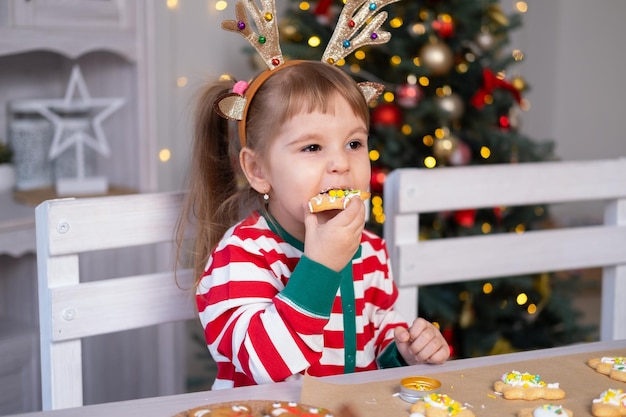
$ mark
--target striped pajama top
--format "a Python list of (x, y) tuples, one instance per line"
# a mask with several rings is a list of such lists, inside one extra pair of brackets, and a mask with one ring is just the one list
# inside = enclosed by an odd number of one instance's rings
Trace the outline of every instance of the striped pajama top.
[(397, 289), (393, 281), (386, 246), (383, 239), (367, 231), (362, 234), (360, 246), (351, 263), (340, 272), (336, 272), (303, 256), (303, 243), (290, 236), (278, 225), (256, 212), (228, 230), (211, 255), (196, 292), (196, 301), (208, 348), (217, 364), (218, 372), (212, 389), (220, 389), (282, 381), (305, 372), (313, 376), (323, 376), (404, 365), (393, 341), (393, 328), (408, 325), (392, 308), (397, 297)]

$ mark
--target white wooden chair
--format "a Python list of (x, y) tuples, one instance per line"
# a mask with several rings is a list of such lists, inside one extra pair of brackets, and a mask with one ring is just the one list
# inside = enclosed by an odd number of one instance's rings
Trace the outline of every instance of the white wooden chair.
[[(36, 208), (37, 254), (39, 293), (40, 333), (42, 377), (42, 401), (44, 410), (83, 406), (83, 365), (83, 356), (82, 339), (96, 335), (184, 320), (196, 317), (195, 307), (190, 289), (192, 285), (191, 270), (178, 271), (174, 279), (174, 230), (183, 199), (183, 193), (157, 193), (91, 198), (48, 200)], [(185, 352), (176, 351), (175, 341), (181, 338), (172, 325), (156, 326), (158, 343), (151, 344), (147, 350), (154, 350), (161, 394), (172, 394), (180, 388), (172, 385), (184, 375), (183, 369), (175, 369), (176, 357), (184, 358)], [(116, 248), (118, 252), (141, 251), (137, 258), (131, 254), (131, 261), (120, 260), (120, 254), (105, 258), (89, 274), (101, 269), (109, 275), (120, 269), (119, 263), (149, 264), (150, 273), (94, 280), (85, 273), (82, 261), (89, 253), (105, 255)], [(137, 351), (146, 347), (135, 346)]]
[[(400, 293), (398, 308), (409, 319), (417, 316), (418, 286), (519, 275), (527, 273), (564, 271), (582, 268), (603, 267), (600, 339), (607, 340), (626, 338), (626, 228), (626, 158), (612, 160), (529, 163), (423, 169), (411, 168), (394, 170), (386, 179), (384, 191), (384, 209), (386, 218), (384, 232), (391, 256), (394, 274)], [(522, 205), (562, 203), (597, 200), (605, 203), (604, 222), (600, 225), (581, 227), (570, 227), (521, 233), (488, 234), (476, 236), (427, 240), (419, 240), (419, 214), (452, 210)]]

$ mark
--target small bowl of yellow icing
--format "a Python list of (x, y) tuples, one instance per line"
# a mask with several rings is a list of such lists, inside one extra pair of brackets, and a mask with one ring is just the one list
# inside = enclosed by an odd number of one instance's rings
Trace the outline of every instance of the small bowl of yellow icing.
[(438, 393), (441, 387), (441, 382), (433, 378), (421, 376), (413, 376), (402, 379), (400, 385), (400, 397), (407, 402), (414, 403), (421, 398), (430, 394)]

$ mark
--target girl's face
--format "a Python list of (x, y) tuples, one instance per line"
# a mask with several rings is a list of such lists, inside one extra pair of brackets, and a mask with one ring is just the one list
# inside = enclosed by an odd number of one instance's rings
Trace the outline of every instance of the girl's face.
[[(370, 181), (371, 169), (368, 153), (368, 132), (365, 122), (353, 112), (345, 99), (337, 95), (329, 99), (329, 114), (317, 112), (296, 114), (280, 128), (269, 149), (265, 172), (270, 188), (269, 211), (285, 230), (298, 239), (304, 242), (304, 211), (309, 199), (319, 193), (332, 188), (367, 190)], [(324, 222), (324, 216), (332, 216), (337, 213), (328, 212), (318, 214)]]

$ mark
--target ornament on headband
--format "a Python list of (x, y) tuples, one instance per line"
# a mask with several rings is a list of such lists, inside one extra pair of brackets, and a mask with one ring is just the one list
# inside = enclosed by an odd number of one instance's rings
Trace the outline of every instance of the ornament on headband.
[[(273, 69), (284, 63), (279, 41), (278, 23), (276, 17), (275, 0), (261, 0), (262, 10), (259, 9), (253, 0), (243, 0), (236, 3), (235, 10), (237, 20), (226, 20), (222, 22), (222, 29), (241, 34), (254, 47), (269, 68)], [(247, 8), (253, 19), (256, 27), (260, 34), (255, 33), (248, 20), (246, 9)]]
[[(236, 3), (235, 12), (237, 20), (226, 20), (222, 22), (222, 29), (241, 34), (256, 50), (269, 68), (258, 76), (244, 89), (237, 87), (232, 92), (219, 97), (214, 106), (218, 114), (227, 119), (239, 121), (239, 135), (242, 147), (246, 144), (245, 124), (248, 107), (254, 95), (263, 82), (274, 73), (288, 66), (295, 65), (303, 61), (293, 61), (285, 62), (279, 43), (279, 34), (276, 16), (275, 0), (260, 0), (262, 8), (258, 7), (254, 0), (241, 0)], [(392, 35), (380, 28), (387, 18), (387, 12), (379, 10), (384, 6), (400, 0), (345, 0), (345, 4), (338, 19), (337, 25), (322, 57), (322, 61), (334, 65), (361, 46), (386, 43)], [(368, 103), (376, 99), (385, 88), (380, 84), (371, 82), (357, 83)], [(259, 33), (255, 32), (249, 23), (248, 14), (249, 12)]]

